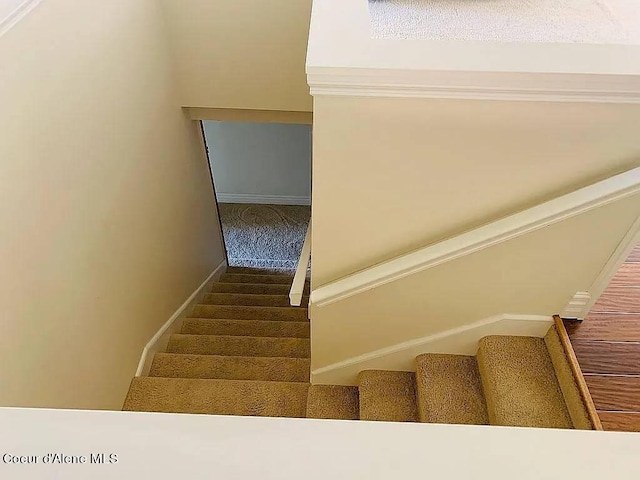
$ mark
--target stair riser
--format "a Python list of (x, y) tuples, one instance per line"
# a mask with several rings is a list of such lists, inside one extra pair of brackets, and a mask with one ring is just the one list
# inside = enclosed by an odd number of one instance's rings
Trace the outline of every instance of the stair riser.
[[(205, 295), (202, 304), (217, 305), (267, 306), (278, 307), (287, 307), (291, 306), (288, 295), (266, 295), (244, 294), (210, 293)], [(302, 306), (297, 308), (305, 308), (308, 304), (308, 297), (303, 297)]]
[(486, 404), (483, 393), (476, 358), (471, 356), (436, 354), (424, 354), (416, 357), (416, 379), (418, 406), (420, 421), (429, 423), (485, 425), (489, 423)]
[[(268, 284), (233, 283), (214, 283), (212, 289), (212, 293), (228, 293), (245, 294), (268, 295), (288, 295), (292, 286), (288, 285)], [(308, 295), (310, 290), (309, 285), (307, 285), (304, 290), (304, 294)]]
[(358, 387), (350, 386), (326, 385), (312, 385), (309, 390), (307, 406), (307, 418), (328, 419), (359, 420), (359, 396)]
[(308, 385), (304, 383), (262, 382), (248, 381), (137, 377), (133, 381), (123, 408), (127, 411), (138, 411), (221, 415), (264, 416), (305, 418), (308, 389)]
[(279, 357), (310, 358), (310, 341), (306, 339), (262, 338), (254, 337), (230, 337), (198, 335), (174, 335), (170, 338), (166, 353), (174, 353), (208, 355), (250, 356), (265, 357)]
[(149, 377), (243, 380), (276, 381), (289, 382), (309, 382), (310, 373), (310, 361), (306, 359), (282, 358), (238, 357), (174, 354), (156, 354), (149, 373)]
[(234, 283), (268, 284), (278, 284), (291, 286), (293, 280), (293, 276), (277, 275), (262, 275), (240, 274), (228, 274), (226, 273), (221, 275), (219, 282)]
[(308, 322), (308, 314), (306, 309), (297, 307), (276, 307), (234, 306), (204, 305), (200, 304), (195, 306), (192, 317), (197, 318), (239, 319), (247, 319), (269, 321), (293, 321)]
[(378, 371), (368, 370), (359, 373), (359, 394), (360, 420), (376, 421), (418, 422), (418, 412), (415, 388), (416, 380), (414, 372)]
[(181, 333), (185, 334), (208, 335), (225, 335), (238, 336), (271, 337), (310, 338), (310, 326), (309, 322), (288, 322), (266, 321), (242, 320), (210, 319), (187, 319), (183, 324)]

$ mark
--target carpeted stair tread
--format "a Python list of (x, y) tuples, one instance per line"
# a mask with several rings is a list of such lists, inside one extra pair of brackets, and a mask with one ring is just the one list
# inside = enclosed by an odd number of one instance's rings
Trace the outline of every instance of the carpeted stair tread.
[(232, 336), (174, 334), (170, 337), (167, 348), (167, 353), (173, 353), (207, 355), (251, 356), (262, 357), (283, 357), (310, 358), (310, 340), (301, 338), (284, 338), (262, 337)]
[(494, 425), (557, 428), (572, 428), (571, 420), (558, 383), (551, 360), (543, 339), (531, 337), (503, 336), (489, 336), (480, 339), (477, 359), (485, 395), (490, 423)]
[(154, 377), (182, 378), (221, 379), (274, 381), (289, 382), (309, 382), (310, 360), (301, 358), (225, 356), (181, 354), (156, 353), (151, 366), (149, 376)]
[(308, 384), (299, 382), (276, 382), (241, 380), (197, 379), (146, 377), (135, 377), (132, 382), (122, 410), (131, 411), (227, 415), (286, 417), (305, 417), (308, 388)]
[(255, 274), (225, 273), (221, 275), (219, 282), (238, 283), (265, 284), (282, 284), (291, 286), (294, 277), (290, 275), (272, 275), (274, 274), (267, 275)]
[(486, 425), (489, 421), (479, 373), (476, 358), (472, 356), (437, 354), (423, 354), (416, 357), (416, 386), (420, 421), (429, 423)]
[(294, 307), (277, 307), (255, 306), (217, 305), (207, 305), (199, 304), (195, 306), (192, 317), (197, 318), (241, 319), (246, 319), (272, 321), (295, 321), (308, 322), (308, 314), (306, 308)]
[(330, 385), (311, 385), (309, 389), (307, 408), (307, 418), (326, 419), (359, 420), (359, 396), (358, 387), (352, 386)]
[(248, 336), (259, 337), (275, 337), (310, 338), (310, 322), (305, 322), (248, 320), (218, 319), (205, 319), (189, 318), (184, 321), (181, 332), (182, 334), (211, 335)]
[(418, 416), (415, 386), (415, 376), (414, 372), (368, 370), (359, 373), (360, 420), (381, 421), (418, 422)]
[[(264, 306), (285, 307), (291, 306), (290, 300), (288, 295), (268, 295), (248, 294), (226, 293), (206, 293), (201, 304), (220, 305)], [(308, 297), (303, 297), (302, 302), (303, 309), (308, 305)]]
[[(291, 289), (291, 285), (275, 284), (262, 284), (240, 283), (235, 283), (215, 282), (212, 287), (212, 293), (229, 293), (246, 294), (269, 295), (288, 295)], [(308, 295), (310, 290), (309, 284), (305, 285), (304, 293)]]

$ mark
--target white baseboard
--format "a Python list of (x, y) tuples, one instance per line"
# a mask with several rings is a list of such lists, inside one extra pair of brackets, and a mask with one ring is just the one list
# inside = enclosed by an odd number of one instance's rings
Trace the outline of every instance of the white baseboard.
[(561, 318), (570, 319), (580, 319), (584, 318), (583, 313), (586, 307), (591, 301), (591, 294), (588, 292), (578, 291), (572, 298), (568, 303), (560, 315)]
[(241, 194), (218, 193), (217, 198), (219, 203), (239, 203), (260, 204), (283, 205), (311, 205), (311, 197), (295, 196), (267, 195)]
[(213, 284), (226, 270), (227, 263), (226, 260), (219, 264), (213, 272), (208, 277), (180, 307), (156, 333), (147, 344), (144, 348), (136, 373), (135, 377), (147, 376), (155, 353), (165, 351), (168, 343), (169, 337), (173, 334), (181, 330), (184, 319), (188, 317), (195, 305), (201, 301), (205, 294), (211, 290)]
[(360, 371), (371, 369), (415, 371), (415, 357), (424, 353), (437, 353), (467, 355), (476, 355), (478, 341), (482, 338), (489, 335), (503, 335), (544, 337), (553, 324), (553, 318), (548, 316), (528, 315), (502, 314), (443, 332), (401, 343), (320, 368), (311, 371), (311, 384), (320, 384), (356, 385), (357, 376)]

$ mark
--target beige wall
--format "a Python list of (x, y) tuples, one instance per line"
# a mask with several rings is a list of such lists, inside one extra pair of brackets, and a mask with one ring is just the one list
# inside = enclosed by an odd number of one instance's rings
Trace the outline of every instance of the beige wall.
[[(629, 197), (536, 231), (323, 307), (313, 306), (311, 310), (312, 328), (312, 371), (320, 368), (400, 343), (446, 331), (501, 314), (543, 315), (548, 316), (560, 313), (576, 291), (587, 291), (626, 233), (640, 214), (640, 194)], [(382, 368), (413, 368), (412, 358), (398, 358), (391, 363), (381, 363)], [(339, 370), (322, 376), (323, 384), (346, 380)], [(355, 382), (355, 374), (345, 382)]]
[(162, 0), (170, 33), (180, 91), (180, 101), (184, 106), (222, 108), (297, 111), (311, 111), (312, 102), (306, 81), (305, 62), (311, 7), (311, 0), (235, 0), (231, 1), (213, 0)]
[(589, 184), (640, 164), (640, 137), (637, 126), (640, 121), (640, 105), (453, 100), (328, 97), (315, 97), (314, 110), (313, 212), (313, 282), (317, 287), (357, 271)]
[(0, 264), (3, 270), (0, 279), (0, 405), (105, 409), (119, 409), (143, 349), (148, 340), (224, 258), (208, 172), (197, 123), (187, 120), (180, 108), (174, 86), (160, 8), (155, 0), (46, 0), (0, 40), (0, 227)]

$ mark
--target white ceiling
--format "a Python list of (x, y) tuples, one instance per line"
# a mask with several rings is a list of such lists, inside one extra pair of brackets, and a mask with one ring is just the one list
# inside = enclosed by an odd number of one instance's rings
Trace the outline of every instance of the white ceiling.
[(640, 44), (640, 1), (636, 0), (369, 0), (372, 34), (376, 38), (518, 42), (621, 44), (633, 45)]

